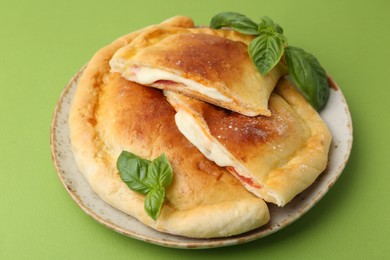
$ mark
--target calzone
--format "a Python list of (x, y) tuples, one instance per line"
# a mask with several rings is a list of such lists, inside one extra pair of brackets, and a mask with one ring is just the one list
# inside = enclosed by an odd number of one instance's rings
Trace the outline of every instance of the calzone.
[(181, 93), (248, 116), (264, 115), (269, 116), (268, 99), (278, 80), (287, 71), (281, 62), (277, 64), (266, 76), (261, 75), (252, 62), (248, 54), (247, 45), (253, 36), (244, 35), (232, 30), (215, 30), (208, 28), (166, 28), (156, 27), (156, 29), (145, 32), (129, 44), (118, 50), (110, 61), (112, 71), (120, 73), (126, 79), (145, 85)]
[(326, 125), (318, 114), (288, 80), (283, 78), (279, 83), (269, 100), (270, 117), (261, 116), (249, 117), (184, 96), (171, 91), (165, 91), (166, 96), (177, 112), (175, 117), (176, 123), (181, 132), (209, 159), (224, 167), (230, 172), (251, 192), (269, 202), (284, 206), (298, 194), (311, 185), (314, 181), (324, 170), (327, 164), (331, 135)]
[[(117, 73), (110, 72), (109, 61), (118, 49), (132, 42), (142, 32), (136, 32), (119, 39), (96, 53), (84, 71), (76, 92), (69, 117), (70, 135), (74, 155), (80, 170), (95, 192), (105, 201), (112, 206), (136, 218), (143, 223), (159, 231), (184, 236), (202, 238), (230, 236), (248, 231), (266, 224), (270, 217), (266, 203), (249, 192), (225, 169), (210, 161), (179, 132), (174, 120), (175, 110), (167, 101), (161, 90), (140, 85), (126, 80)], [(173, 168), (173, 180), (166, 192), (166, 198), (159, 216), (155, 222), (144, 210), (144, 196), (129, 189), (119, 176), (116, 166), (116, 160), (123, 149), (151, 161), (164, 152)], [(175, 17), (158, 26), (193, 26), (192, 21), (184, 17)], [(149, 26), (146, 31), (154, 28)]]

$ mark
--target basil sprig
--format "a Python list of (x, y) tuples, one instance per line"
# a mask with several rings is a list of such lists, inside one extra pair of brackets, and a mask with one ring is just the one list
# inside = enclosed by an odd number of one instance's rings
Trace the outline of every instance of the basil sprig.
[(152, 161), (144, 159), (136, 155), (126, 151), (122, 151), (117, 160), (117, 169), (119, 170), (119, 174), (121, 178), (131, 190), (145, 195), (144, 208), (147, 213), (152, 219), (156, 220), (160, 213), (166, 195), (165, 188), (172, 182), (173, 172), (169, 162), (165, 154), (162, 155)]
[(225, 12), (216, 15), (211, 19), (210, 28), (219, 29), (224, 27), (228, 27), (241, 33), (256, 36), (248, 45), (248, 52), (252, 61), (262, 75), (266, 75), (270, 71), (278, 64), (284, 53), (285, 55), (290, 78), (308, 101), (316, 110), (320, 110), (326, 103), (329, 95), (329, 88), (326, 73), (316, 58), (311, 54), (299, 48), (288, 46), (286, 38), (283, 33), (283, 29), (270, 18), (266, 16), (260, 18), (260, 23), (256, 23), (244, 15), (234, 12)]

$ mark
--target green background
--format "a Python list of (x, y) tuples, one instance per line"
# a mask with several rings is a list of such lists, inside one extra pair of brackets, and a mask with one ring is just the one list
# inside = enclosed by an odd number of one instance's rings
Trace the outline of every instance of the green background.
[[(390, 202), (390, 160), (389, 156), (390, 134), (390, 89), (389, 83), (390, 1), (343, 1), (339, 0), (317, 1), (245, 1), (213, 1), (209, 0), (183, 1), (168, 0), (162, 1), (83, 1), (79, 0), (55, 1), (25, 1), (2, 1), (0, 9), (0, 253), (0, 259), (197, 259), (351, 259), (383, 259), (390, 256)], [(61, 92), (75, 72), (86, 63), (97, 50), (119, 36), (178, 14), (191, 16), (199, 24), (207, 24), (213, 15), (223, 11), (235, 11), (243, 13), (254, 19), (262, 15), (269, 15), (283, 27), (291, 45), (299, 46), (315, 55), (340, 86), (349, 104), (354, 126), (354, 146), (348, 165), (337, 183), (319, 203), (300, 219), (284, 229), (270, 236), (241, 245), (207, 250), (189, 250), (165, 248), (126, 237), (108, 229), (96, 222), (79, 208), (63, 187), (54, 169), (50, 151), (50, 126), (54, 108)]]

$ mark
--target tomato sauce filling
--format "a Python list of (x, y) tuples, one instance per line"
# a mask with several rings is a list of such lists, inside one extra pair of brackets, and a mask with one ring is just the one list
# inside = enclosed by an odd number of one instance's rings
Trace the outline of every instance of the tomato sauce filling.
[(248, 177), (245, 177), (241, 175), (236, 171), (234, 167), (230, 166), (225, 167), (226, 169), (234, 174), (238, 177), (244, 182), (252, 186), (253, 187), (257, 188), (261, 188), (261, 186), (259, 184), (255, 183), (253, 179)]
[(155, 84), (170, 85), (176, 85), (179, 83), (169, 80), (158, 80), (153, 83)]

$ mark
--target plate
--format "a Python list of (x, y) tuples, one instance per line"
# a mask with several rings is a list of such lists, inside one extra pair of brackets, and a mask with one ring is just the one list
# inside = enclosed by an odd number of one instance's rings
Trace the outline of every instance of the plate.
[(60, 180), (75, 202), (88, 214), (94, 219), (105, 226), (122, 234), (143, 241), (167, 247), (182, 248), (210, 248), (234, 245), (252, 241), (271, 234), (294, 222), (316, 204), (336, 182), (343, 170), (348, 160), (352, 146), (353, 139), (351, 118), (347, 103), (342, 92), (335, 82), (329, 76), (329, 81), (331, 88), (329, 99), (327, 104), (320, 114), (328, 125), (333, 137), (330, 150), (328, 167), (310, 187), (296, 197), (288, 204), (282, 208), (269, 204), (271, 219), (267, 225), (243, 234), (225, 238), (203, 239), (188, 238), (159, 232), (146, 226), (134, 218), (112, 207), (103, 201), (91, 188), (78, 169), (72, 151), (69, 136), (68, 117), (73, 98), (76, 91), (78, 82), (82, 74), (83, 67), (70, 81), (62, 93), (56, 106), (53, 117), (51, 128), (51, 151), (54, 164)]

